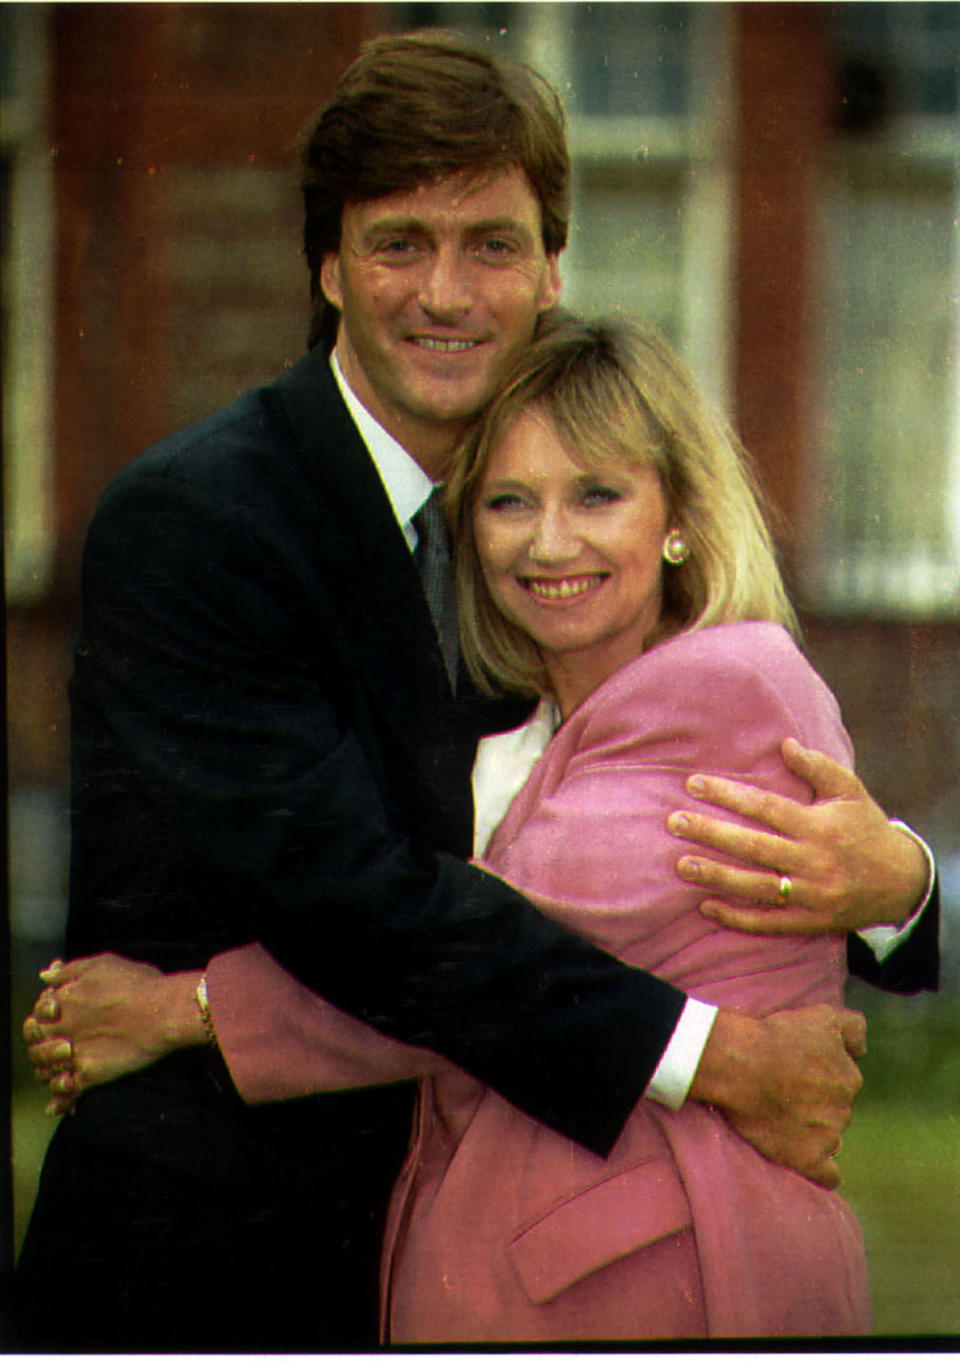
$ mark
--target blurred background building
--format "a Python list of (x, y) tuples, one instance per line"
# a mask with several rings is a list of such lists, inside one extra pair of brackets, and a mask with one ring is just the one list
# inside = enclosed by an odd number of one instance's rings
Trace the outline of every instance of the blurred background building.
[[(904, 1002), (855, 994), (872, 1018), (866, 1108), (886, 1123), (866, 1129), (847, 1170), (884, 1288), (878, 1322), (888, 1333), (960, 1332), (958, 1213), (945, 1243), (943, 1198), (960, 1180), (960, 1065), (955, 990), (960, 974), (960, 368), (960, 4), (542, 3), (498, 4), (2, 4), (3, 362), (13, 1000), (16, 1025), (34, 994), (34, 969), (60, 947), (67, 857), (67, 687), (83, 529), (109, 476), (149, 443), (272, 376), (303, 350), (309, 312), (294, 148), (299, 131), (367, 35), (442, 23), (468, 32), (492, 50), (532, 62), (565, 98), (575, 169), (574, 231), (562, 264), (567, 303), (590, 313), (623, 310), (648, 317), (664, 329), (741, 432), (778, 514), (778, 535), (812, 659), (839, 697), (868, 788), (931, 841), (943, 872), (947, 995)], [(887, 1203), (927, 1198), (941, 1247), (912, 1276)], [(19, 1102), (17, 1169), (22, 1220), (43, 1128), (37, 1103)], [(918, 1171), (914, 1112), (921, 1100), (931, 1153)], [(904, 1185), (896, 1139), (912, 1150), (914, 1184)]]

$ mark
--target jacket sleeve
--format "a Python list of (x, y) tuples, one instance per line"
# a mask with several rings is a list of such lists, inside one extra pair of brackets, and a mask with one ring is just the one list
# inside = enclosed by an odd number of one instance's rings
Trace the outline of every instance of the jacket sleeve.
[(936, 991), (939, 985), (940, 948), (939, 943), (939, 881), (935, 879), (930, 898), (912, 931), (884, 960), (879, 961), (865, 941), (852, 933), (848, 938), (848, 966), (851, 973), (871, 984), (886, 991), (901, 994), (910, 994), (922, 991)]
[[(683, 1007), (684, 995), (650, 975), (630, 969), (550, 922), (494, 875), (398, 836), (352, 717), (356, 679), (337, 652), (337, 624), (312, 600), (306, 609), (298, 562), (288, 561), (253, 513), (169, 473), (118, 479), (95, 517), (85, 552), (83, 621), (73, 685), (80, 774), (73, 797), (91, 809), (76, 825), (75, 852), (94, 867), (99, 856), (129, 857), (128, 874), (136, 882), (138, 860), (177, 866), (177, 883), (140, 884), (135, 894), (108, 877), (88, 889), (103, 946), (132, 952), (129, 923), (144, 921), (143, 940), (178, 935), (189, 944), (170, 968), (200, 967), (218, 949), (256, 939), (312, 990), (398, 1041), (439, 1052), (532, 1115), (602, 1154), (609, 1149), (656, 1066)], [(108, 849), (89, 832), (113, 823)], [(136, 826), (130, 808), (148, 809)]]

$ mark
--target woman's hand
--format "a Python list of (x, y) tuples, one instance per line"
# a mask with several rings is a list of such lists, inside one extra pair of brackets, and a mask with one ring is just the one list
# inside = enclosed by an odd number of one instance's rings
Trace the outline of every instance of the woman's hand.
[(84, 1091), (150, 1065), (176, 1049), (204, 1042), (203, 1021), (195, 998), (200, 972), (167, 975), (152, 966), (108, 953), (65, 963), (57, 960), (39, 974), (46, 986), (23, 1025), (23, 1036), (38, 1080), (47, 1084), (52, 1096), (46, 1110), (53, 1116), (71, 1112)]

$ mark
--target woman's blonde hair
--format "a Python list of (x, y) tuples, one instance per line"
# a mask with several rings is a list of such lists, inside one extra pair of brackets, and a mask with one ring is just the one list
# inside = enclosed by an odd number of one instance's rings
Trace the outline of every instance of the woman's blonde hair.
[(535, 340), (516, 363), (503, 389), (453, 460), (446, 486), (446, 503), (456, 541), (456, 575), (463, 654), (472, 674), (484, 690), (542, 694), (549, 689), (539, 650), (530, 636), (503, 617), (491, 598), (477, 554), (473, 529), (473, 512), (490, 458), (515, 418), (532, 402), (550, 418), (567, 453), (582, 467), (649, 464), (658, 470), (668, 507), (669, 525), (681, 531), (690, 553), (681, 565), (664, 564), (663, 618), (687, 631), (718, 623), (749, 619), (777, 621), (796, 634), (796, 619), (782, 583), (771, 538), (759, 506), (758, 492), (744, 453), (732, 432), (710, 412), (687, 371), (661, 336), (648, 327), (619, 320), (582, 321), (556, 311), (546, 317)]

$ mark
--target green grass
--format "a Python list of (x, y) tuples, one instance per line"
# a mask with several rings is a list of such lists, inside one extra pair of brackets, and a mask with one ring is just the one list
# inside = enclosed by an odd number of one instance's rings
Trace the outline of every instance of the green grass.
[(15, 1252), (19, 1253), (35, 1195), (40, 1168), (47, 1145), (56, 1127), (56, 1121), (45, 1114), (44, 1109), (47, 1099), (46, 1089), (38, 1085), (34, 1088), (23, 1087), (15, 1090), (13, 1105), (13, 1171)]
[[(843, 1193), (859, 1217), (866, 1242), (873, 1294), (876, 1332), (885, 1335), (960, 1335), (960, 1103), (956, 1110), (910, 1106), (890, 1100), (875, 1101), (862, 1097), (845, 1139), (841, 1162)], [(45, 1090), (23, 1087), (17, 1093), (14, 1106), (16, 1233), (20, 1245), (35, 1191), (38, 1168), (56, 1122), (44, 1115)]]
[(875, 1330), (880, 1335), (960, 1335), (960, 1103), (954, 1111), (863, 1099), (858, 1104), (840, 1156), (842, 1192), (859, 1218), (866, 1244), (874, 1306)]

